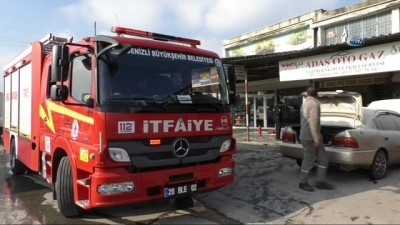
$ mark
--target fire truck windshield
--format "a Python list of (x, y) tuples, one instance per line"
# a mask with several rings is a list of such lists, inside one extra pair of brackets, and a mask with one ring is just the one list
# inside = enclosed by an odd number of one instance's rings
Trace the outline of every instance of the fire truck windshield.
[(186, 53), (180, 53), (162, 50), (138, 47), (132, 47), (128, 52), (114, 57), (109, 53), (112, 59), (107, 62), (101, 59), (98, 59), (99, 103), (104, 110), (123, 111), (128, 107), (132, 112), (132, 107), (138, 112), (166, 111), (171, 112), (213, 112), (228, 111), (228, 93), (225, 74), (220, 59), (204, 56), (193, 55)]

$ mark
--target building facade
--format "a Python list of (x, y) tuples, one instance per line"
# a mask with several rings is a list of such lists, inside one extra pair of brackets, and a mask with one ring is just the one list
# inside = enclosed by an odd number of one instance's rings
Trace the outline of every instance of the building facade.
[(301, 101), (300, 94), (310, 85), (317, 86), (322, 91), (334, 90), (355, 91), (362, 94), (364, 107), (371, 101), (392, 98), (400, 98), (400, 0), (366, 0), (363, 2), (331, 11), (318, 10), (236, 37), (225, 40), (223, 44), (224, 63), (234, 65), (236, 70), (238, 92), (241, 98), (240, 105), (234, 110), (235, 126), (240, 127), (257, 127), (270, 128), (274, 126), (272, 115), (272, 107), (280, 100), (284, 102), (284, 120), (288, 123), (298, 123)]

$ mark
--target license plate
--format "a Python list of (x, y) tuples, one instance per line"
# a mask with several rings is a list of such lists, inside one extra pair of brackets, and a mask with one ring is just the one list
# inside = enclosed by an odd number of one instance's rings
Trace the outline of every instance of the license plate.
[(183, 195), (186, 195), (197, 191), (197, 184), (186, 184), (182, 185), (174, 186), (164, 188), (164, 197), (167, 198), (171, 198)]

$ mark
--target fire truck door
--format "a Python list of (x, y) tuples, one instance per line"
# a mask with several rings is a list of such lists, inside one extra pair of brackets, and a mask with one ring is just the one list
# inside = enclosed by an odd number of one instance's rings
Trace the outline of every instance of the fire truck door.
[(86, 152), (87, 148), (92, 145), (92, 134), (94, 121), (93, 118), (93, 109), (87, 106), (86, 102), (89, 97), (91, 97), (92, 80), (92, 76), (90, 62), (90, 55), (81, 55), (72, 59), (72, 67), (71, 75), (66, 83), (68, 83), (70, 90), (69, 99), (66, 101), (76, 103), (74, 104), (64, 104), (64, 107), (68, 108), (61, 116), (61, 125), (65, 131), (64, 135), (70, 139), (73, 149)]
[[(12, 74), (12, 110), (11, 120), (12, 124), (18, 131), (18, 140), (16, 144), (17, 150), (17, 158), (25, 165), (29, 168), (33, 170), (37, 170), (38, 165), (37, 163), (38, 151), (32, 147), (32, 116), (32, 100), (32, 86), (33, 69), (32, 62), (21, 67), (18, 72)], [(20, 74), (18, 79), (17, 74)]]

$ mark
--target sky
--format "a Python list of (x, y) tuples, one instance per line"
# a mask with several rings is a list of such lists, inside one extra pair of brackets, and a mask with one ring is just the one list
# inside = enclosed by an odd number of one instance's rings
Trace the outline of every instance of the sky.
[[(47, 34), (51, 33), (56, 36), (65, 37), (72, 37), (76, 41), (95, 34), (111, 34), (110, 30), (112, 26), (118, 26), (201, 40), (201, 48), (216, 52), (222, 57), (222, 44), (224, 40), (238, 36), (301, 15), (320, 9), (332, 10), (362, 2), (363, 0), (234, 0), (58, 0), (54, 1), (44, 0), (0, 0), (0, 67), (3, 71), (5, 65), (30, 45), (32, 41), (39, 40)], [(0, 91), (3, 91), (3, 79), (0, 79)]]

